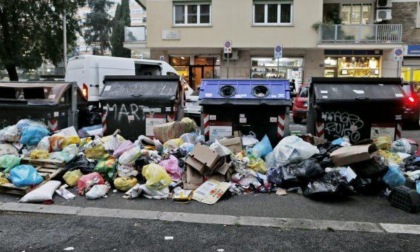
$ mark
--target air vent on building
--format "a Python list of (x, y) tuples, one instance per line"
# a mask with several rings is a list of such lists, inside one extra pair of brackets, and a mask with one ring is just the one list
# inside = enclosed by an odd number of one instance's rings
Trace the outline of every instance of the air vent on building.
[(376, 12), (376, 21), (379, 22), (383, 21), (384, 20), (391, 20), (392, 18), (392, 13), (391, 9), (378, 9)]

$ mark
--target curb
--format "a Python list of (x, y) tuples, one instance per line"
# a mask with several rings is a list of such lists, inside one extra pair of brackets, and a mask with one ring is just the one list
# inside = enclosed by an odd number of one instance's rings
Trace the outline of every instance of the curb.
[[(183, 213), (181, 212), (168, 212), (139, 210), (99, 208), (89, 207), (85, 208), (79, 207), (44, 205), (21, 203), (4, 203), (0, 202), (0, 210), (3, 212), (14, 212), (37, 213), (65, 215), (71, 215), (93, 217), (122, 218), (126, 219), (149, 220), (154, 220), (174, 222), (225, 225), (271, 227), (283, 229), (287, 230), (291, 229), (314, 230), (341, 231), (362, 232), (381, 233), (404, 234), (411, 234), (420, 235), (420, 225), (395, 224), (387, 223), (356, 222), (348, 221), (322, 220), (283, 218), (220, 215)], [(134, 226), (140, 225), (136, 223)]]

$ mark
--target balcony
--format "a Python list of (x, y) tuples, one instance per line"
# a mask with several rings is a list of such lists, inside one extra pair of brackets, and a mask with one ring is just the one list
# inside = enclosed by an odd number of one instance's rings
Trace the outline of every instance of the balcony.
[(140, 26), (138, 27), (125, 27), (124, 34), (124, 42), (127, 43), (146, 44), (147, 34), (147, 30), (145, 26)]
[(379, 24), (357, 25), (343, 25), (325, 24), (321, 24), (318, 28), (319, 38), (318, 45), (327, 44), (337, 44), (341, 45), (345, 44), (349, 44), (353, 45), (358, 44), (376, 45), (381, 44), (402, 44), (402, 24)]

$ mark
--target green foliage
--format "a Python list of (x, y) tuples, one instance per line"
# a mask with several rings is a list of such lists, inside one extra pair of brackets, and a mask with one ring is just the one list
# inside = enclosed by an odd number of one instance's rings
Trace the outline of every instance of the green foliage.
[(44, 60), (51, 60), (54, 65), (56, 65), (63, 60), (63, 20), (62, 16), (65, 11), (67, 22), (67, 39), (69, 47), (73, 45), (76, 39), (76, 33), (79, 29), (76, 14), (78, 7), (83, 5), (85, 1), (64, 1), (60, 0), (40, 1), (18, 1), (0, 0), (0, 62), (6, 69), (11, 80), (18, 80), (16, 67), (20, 67), (24, 69), (31, 69), (39, 67)]
[(113, 22), (111, 41), (112, 51), (112, 56), (123, 57), (131, 58), (131, 50), (127, 49), (123, 47), (124, 39), (124, 26), (130, 26), (131, 21), (130, 18), (130, 12), (128, 0), (122, 0), (122, 3), (117, 5), (116, 12)]
[(107, 12), (114, 3), (108, 0), (88, 0), (88, 5), (92, 11), (87, 14), (86, 20), (84, 24), (85, 30), (83, 36), (87, 45), (91, 45), (94, 44), (99, 45), (99, 50), (98, 54), (103, 55), (106, 49), (110, 49), (110, 44), (109, 40), (110, 38), (112, 21), (111, 17)]

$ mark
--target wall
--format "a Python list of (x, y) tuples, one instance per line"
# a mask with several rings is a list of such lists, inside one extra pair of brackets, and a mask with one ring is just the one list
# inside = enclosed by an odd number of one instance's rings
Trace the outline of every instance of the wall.
[(316, 77), (323, 77), (324, 75), (324, 68), (319, 66), (324, 63), (324, 54), (323, 50), (317, 50), (313, 49), (315, 50), (307, 50), (305, 54), (304, 63), (304, 69), (303, 82), (305, 83), (309, 83), (307, 78)]
[(389, 23), (398, 24), (403, 24), (403, 42), (406, 44), (420, 44), (420, 29), (416, 28), (417, 14), (417, 8), (418, 2), (395, 2), (394, 0), (392, 10), (392, 19)]

